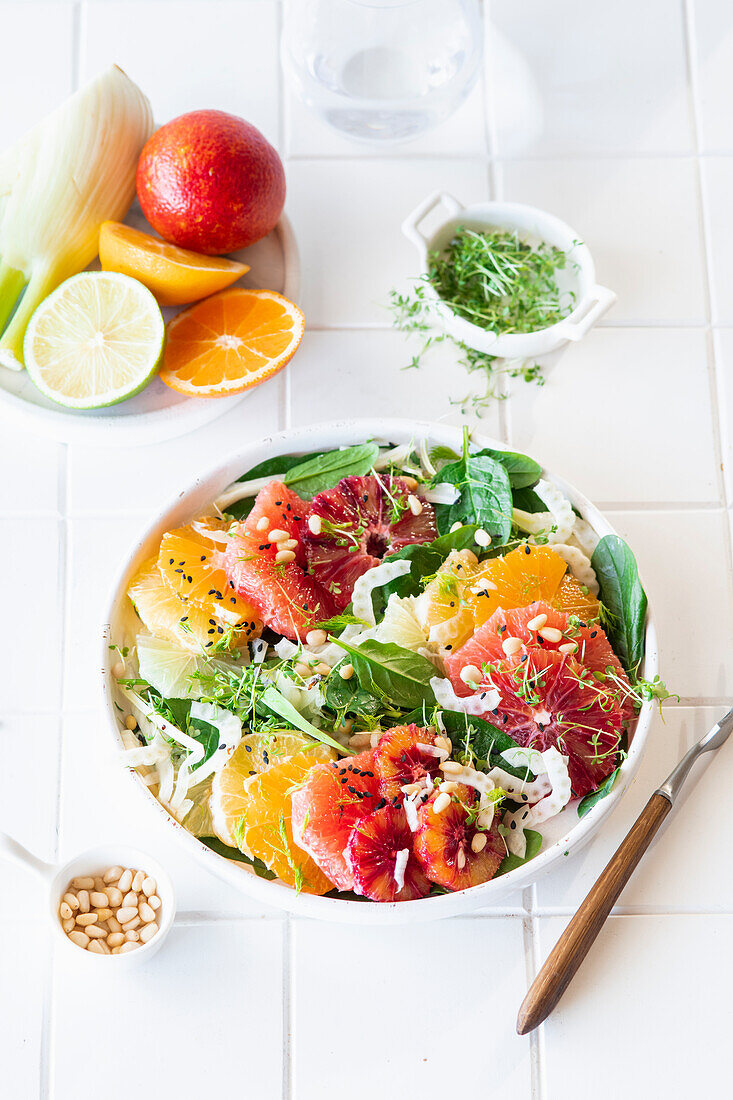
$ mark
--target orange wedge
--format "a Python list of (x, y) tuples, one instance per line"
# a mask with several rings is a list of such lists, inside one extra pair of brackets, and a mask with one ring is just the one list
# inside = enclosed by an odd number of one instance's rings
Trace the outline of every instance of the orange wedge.
[(161, 306), (182, 305), (197, 301), (225, 289), (250, 269), (247, 265), (215, 256), (207, 256), (175, 246), (119, 222), (108, 221), (103, 224), (100, 231), (99, 254), (102, 268), (134, 277), (152, 292)]
[(169, 323), (160, 377), (165, 384), (186, 396), (213, 397), (232, 395), (257, 385), (284, 367), (296, 351), (304, 333), (304, 317), (299, 308), (275, 291), (232, 288), (205, 300), (182, 312)]

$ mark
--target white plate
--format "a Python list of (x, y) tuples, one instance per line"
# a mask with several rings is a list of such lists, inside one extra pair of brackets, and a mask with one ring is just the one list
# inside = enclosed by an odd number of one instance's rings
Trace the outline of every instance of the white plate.
[[(138, 396), (106, 409), (87, 411), (67, 410), (45, 398), (33, 384), (26, 371), (16, 372), (0, 367), (0, 416), (19, 422), (30, 430), (60, 442), (113, 445), (154, 443), (184, 434), (220, 416), (249, 396), (248, 392), (227, 398), (187, 398), (166, 386), (156, 377)], [(300, 283), (300, 268), (297, 244), (288, 218), (284, 214), (271, 235), (232, 256), (250, 265), (250, 270), (236, 285), (275, 290), (296, 302)], [(135, 201), (125, 221), (146, 232), (153, 232)], [(178, 313), (179, 308), (163, 309), (166, 320)]]
[[(211, 871), (263, 903), (281, 907), (304, 916), (351, 923), (390, 924), (436, 919), (495, 904), (508, 894), (542, 876), (586, 843), (619, 801), (637, 771), (653, 713), (653, 703), (646, 703), (639, 714), (629, 749), (614, 789), (580, 820), (577, 815), (577, 800), (543, 826), (543, 846), (537, 857), (512, 872), (468, 890), (406, 902), (382, 904), (299, 894), (282, 883), (258, 878), (246, 865), (234, 863), (210, 850), (179, 824), (157, 800), (134, 770), (128, 770), (133, 787), (156, 806), (182, 844)], [(126, 593), (131, 576), (145, 558), (156, 552), (162, 534), (201, 514), (224, 488), (254, 465), (275, 455), (325, 450), (370, 439), (397, 444), (423, 438), (461, 450), (461, 429), (425, 422), (384, 419), (341, 421), (286, 431), (251, 444), (199, 478), (164, 508), (132, 549), (129, 560), (116, 581), (103, 628), (103, 644), (101, 661), (103, 702), (107, 723), (118, 748), (123, 748), (120, 730), (120, 709), (115, 707), (115, 686), (110, 670), (117, 657), (109, 649), (110, 642), (129, 645), (130, 613)], [(545, 471), (543, 476), (556, 484), (599, 535), (616, 533), (599, 511), (576, 489)], [(647, 621), (645, 655), (641, 673), (650, 680), (657, 672), (657, 637), (650, 616)], [(505, 450), (504, 444), (473, 432), (472, 439), (482, 445)]]

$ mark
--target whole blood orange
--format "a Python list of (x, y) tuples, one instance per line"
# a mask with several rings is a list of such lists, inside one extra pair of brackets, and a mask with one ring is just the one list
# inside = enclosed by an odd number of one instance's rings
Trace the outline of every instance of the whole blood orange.
[(246, 247), (268, 234), (277, 223), (285, 202), (285, 173), (278, 153), (255, 127), (239, 117), (215, 110), (199, 110), (180, 116), (157, 130), (143, 148), (137, 168), (137, 193), (145, 217), (164, 239), (183, 248), (210, 255), (227, 253)]

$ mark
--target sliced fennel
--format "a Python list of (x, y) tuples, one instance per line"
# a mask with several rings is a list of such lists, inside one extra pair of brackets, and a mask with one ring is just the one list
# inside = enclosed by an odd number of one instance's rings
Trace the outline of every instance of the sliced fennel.
[(31, 316), (41, 301), (67, 278), (81, 271), (97, 256), (99, 231), (104, 220), (121, 220), (134, 198), (136, 166), (142, 147), (154, 128), (150, 103), (135, 84), (115, 65), (80, 89), (0, 157), (0, 331), (11, 318), (0, 340), (0, 365), (22, 369), (24, 335)]

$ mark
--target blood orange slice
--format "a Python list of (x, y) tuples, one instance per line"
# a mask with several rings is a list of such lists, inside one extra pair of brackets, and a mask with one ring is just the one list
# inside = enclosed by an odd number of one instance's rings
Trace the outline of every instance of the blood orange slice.
[(346, 852), (346, 860), (353, 873), (355, 892), (378, 902), (408, 901), (427, 896), (431, 885), (414, 855), (412, 835), (403, 808), (388, 804), (357, 823), (352, 830)]
[(304, 783), (292, 796), (292, 813), (293, 835), (296, 843), (309, 854), (331, 881), (341, 890), (354, 890), (354, 873), (346, 863), (344, 852), (354, 825), (376, 809), (379, 804), (373, 751), (368, 751), (332, 764), (320, 764), (310, 771)]
[(434, 812), (435, 795), (418, 809), (418, 827), (415, 837), (415, 853), (428, 878), (433, 882), (449, 890), (465, 889), (490, 880), (496, 872), (506, 852), (504, 843), (498, 832), (496, 819), (489, 831), (479, 831), (469, 811), (476, 798), (475, 792), (463, 784), (452, 797), (450, 805), (439, 813)]
[(336, 487), (317, 495), (311, 503), (308, 515), (308, 525), (304, 535), (309, 571), (329, 592), (341, 611), (349, 603), (356, 579), (386, 556), (411, 543), (430, 542), (438, 536), (434, 513), (430, 504), (413, 496), (403, 479), (386, 476), (352, 476), (342, 479)]

